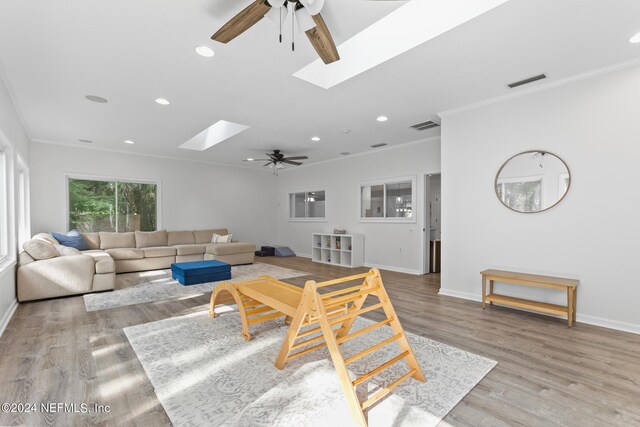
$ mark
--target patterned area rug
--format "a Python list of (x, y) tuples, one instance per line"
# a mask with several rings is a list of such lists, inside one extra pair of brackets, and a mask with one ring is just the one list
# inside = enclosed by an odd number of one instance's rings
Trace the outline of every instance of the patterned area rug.
[[(240, 319), (236, 310), (229, 306), (228, 312), (213, 320), (205, 312), (129, 327), (124, 331), (143, 366), (160, 401), (174, 426), (337, 426), (355, 425), (347, 406), (343, 392), (326, 348), (288, 362), (282, 371), (273, 366), (287, 328), (278, 319), (252, 327), (253, 341), (245, 342), (240, 335)], [(412, 379), (397, 387), (392, 394), (370, 410), (368, 416), (369, 426), (435, 426), (448, 413), (496, 366), (497, 362), (432, 340), (409, 333), (408, 338), (427, 378), (425, 384)], [(399, 353), (398, 345), (389, 345), (349, 366), (353, 378), (363, 374)], [(392, 335), (387, 326), (340, 345), (345, 355), (351, 355)], [(373, 381), (365, 383), (360, 393), (365, 394), (381, 384), (389, 383), (407, 371), (406, 364), (400, 363), (374, 377)], [(363, 328), (373, 322), (358, 317), (353, 330)]]
[[(122, 288), (111, 292), (83, 295), (87, 312), (175, 298), (186, 298), (200, 295), (210, 292), (214, 289), (216, 282), (187, 286), (183, 286), (172, 278), (170, 270), (156, 270), (144, 272), (118, 274), (116, 280), (120, 282), (118, 287)], [(241, 281), (259, 277), (263, 275), (267, 275), (281, 280), (308, 275), (309, 273), (280, 267), (264, 263), (255, 263), (250, 265), (232, 266), (232, 281)]]

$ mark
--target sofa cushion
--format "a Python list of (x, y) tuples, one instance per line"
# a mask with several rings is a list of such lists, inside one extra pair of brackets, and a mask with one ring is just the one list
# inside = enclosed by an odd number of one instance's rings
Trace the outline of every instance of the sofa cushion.
[(213, 234), (225, 235), (229, 234), (227, 229), (212, 229), (210, 230), (198, 230), (193, 232), (194, 234), (196, 244), (211, 243), (212, 238)]
[(211, 243), (231, 243), (232, 241), (232, 234), (225, 235), (221, 235), (214, 233), (212, 237)]
[(130, 248), (117, 248), (113, 249), (107, 249), (106, 252), (115, 260), (121, 260), (140, 259), (144, 258), (144, 253), (142, 249)]
[(60, 256), (80, 255), (81, 253), (78, 249), (59, 244), (54, 245), (54, 247)]
[(113, 259), (107, 252), (98, 250), (90, 250), (82, 253), (84, 255), (90, 256), (94, 258), (95, 264), (95, 272), (98, 274), (106, 274), (115, 272), (115, 263)]
[(23, 245), (23, 249), (35, 260), (41, 260), (53, 258), (58, 257), (59, 255), (54, 246), (50, 243), (44, 240), (38, 238), (34, 238), (25, 242)]
[(46, 233), (39, 233), (35, 235), (34, 234), (33, 239), (35, 239), (42, 240), (49, 243), (53, 245), (58, 244), (58, 241), (56, 240), (50, 235)]
[(150, 232), (135, 231), (135, 239), (137, 248), (143, 248), (152, 247), (167, 246), (167, 234), (166, 230), (160, 230), (156, 231)]
[(77, 249), (78, 250), (89, 250), (90, 248), (87, 243), (77, 230), (73, 230), (65, 234), (58, 233), (52, 232), (52, 237), (61, 245)]
[(89, 247), (90, 250), (96, 250), (100, 249), (100, 234), (97, 232), (91, 232), (87, 233), (80, 233)]
[(231, 255), (241, 253), (255, 252), (256, 248), (255, 244), (245, 243), (241, 243), (237, 242), (235, 243), (212, 243), (207, 245), (206, 252), (210, 254), (217, 255)]
[(195, 244), (195, 239), (193, 231), (168, 231), (167, 234), (167, 246), (184, 245)]
[(195, 255), (204, 254), (206, 250), (206, 245), (177, 245), (173, 247), (177, 248), (177, 255), (182, 256), (191, 255)]
[(143, 249), (145, 259), (146, 258), (151, 258), (169, 256), (176, 256), (176, 250), (174, 247), (162, 246), (160, 247), (151, 247)]
[(135, 236), (133, 232), (118, 233), (110, 232), (99, 232), (100, 242), (100, 249), (104, 250), (108, 249), (121, 248), (135, 248), (136, 246)]

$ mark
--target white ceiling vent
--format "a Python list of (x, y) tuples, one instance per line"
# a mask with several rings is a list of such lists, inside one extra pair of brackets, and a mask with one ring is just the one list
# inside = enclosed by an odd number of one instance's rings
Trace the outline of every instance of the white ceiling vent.
[(438, 127), (441, 125), (438, 122), (431, 120), (420, 123), (416, 124), (409, 126), (415, 130), (422, 131)]
[(508, 84), (507, 86), (512, 89), (517, 87), (535, 82), (547, 78), (546, 74), (543, 74), (545, 73), (534, 76), (515, 82)]

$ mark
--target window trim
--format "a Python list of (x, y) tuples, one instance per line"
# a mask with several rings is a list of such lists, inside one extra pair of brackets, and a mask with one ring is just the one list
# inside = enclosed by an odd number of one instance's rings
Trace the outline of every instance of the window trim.
[[(17, 232), (16, 237), (19, 251), (25, 242), (31, 238), (31, 218), (30, 195), (30, 172), (29, 168), (19, 154), (16, 158), (18, 180), (17, 211), (17, 215), (18, 215), (16, 227)], [(20, 217), (20, 213), (22, 214), (22, 218)]]
[(162, 211), (162, 191), (161, 180), (112, 176), (83, 174), (69, 173), (65, 173), (63, 182), (65, 198), (65, 215), (64, 220), (66, 229), (69, 225), (69, 216), (70, 212), (69, 207), (69, 180), (72, 179), (84, 180), (103, 181), (109, 182), (112, 181), (145, 184), (155, 184), (157, 187), (156, 212), (156, 221), (157, 225), (156, 230), (163, 230)]
[(5, 187), (5, 193), (6, 197), (0, 201), (0, 208), (5, 212), (0, 221), (0, 239), (5, 239), (0, 241), (0, 274), (16, 265), (17, 253), (15, 230), (12, 224), (15, 224), (15, 212), (14, 195), (15, 191), (14, 184), (14, 163), (13, 148), (4, 134), (0, 130), (0, 152), (2, 152), (0, 159), (4, 164), (4, 176), (0, 177), (0, 184)]
[[(288, 221), (291, 222), (322, 223), (328, 222), (327, 217), (327, 190), (319, 188), (313, 188), (313, 189), (290, 191), (287, 194)], [(297, 218), (291, 216), (291, 196), (295, 194), (305, 193), (309, 193), (312, 192), (325, 192), (325, 210), (324, 217), (313, 217)], [(307, 202), (305, 202), (305, 215), (307, 214), (308, 208)]]
[[(417, 179), (415, 174), (410, 176), (406, 176), (383, 179), (379, 179), (368, 181), (359, 182), (357, 195), (358, 201), (358, 210), (357, 212), (358, 222), (363, 223), (417, 223), (417, 220), (419, 212), (417, 200)], [(386, 186), (389, 184), (395, 184), (408, 181), (411, 182), (412, 212), (412, 217), (386, 217), (386, 197)], [(383, 217), (362, 217), (362, 187), (374, 186), (376, 185), (383, 185), (384, 189), (383, 202)]]

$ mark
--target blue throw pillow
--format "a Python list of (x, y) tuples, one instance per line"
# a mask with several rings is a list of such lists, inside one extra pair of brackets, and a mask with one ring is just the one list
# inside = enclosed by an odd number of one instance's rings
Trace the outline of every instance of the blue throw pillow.
[(52, 235), (61, 245), (77, 249), (81, 251), (90, 249), (88, 245), (84, 239), (77, 230), (73, 230), (66, 234), (52, 233)]

